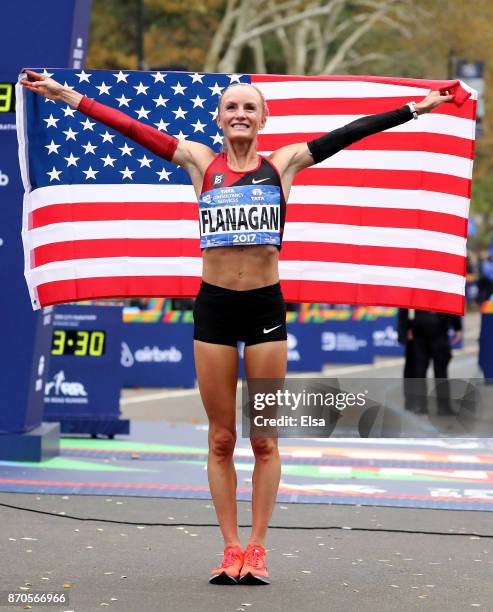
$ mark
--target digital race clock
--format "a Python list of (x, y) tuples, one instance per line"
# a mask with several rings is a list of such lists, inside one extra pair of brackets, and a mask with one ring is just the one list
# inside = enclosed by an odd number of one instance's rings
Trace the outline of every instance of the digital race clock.
[(71, 330), (55, 329), (52, 336), (51, 355), (66, 355), (99, 357), (103, 355), (105, 351), (106, 335), (104, 331), (96, 330)]
[(10, 83), (2, 82), (0, 84), (0, 113), (5, 112), (15, 112), (15, 83), (9, 82)]

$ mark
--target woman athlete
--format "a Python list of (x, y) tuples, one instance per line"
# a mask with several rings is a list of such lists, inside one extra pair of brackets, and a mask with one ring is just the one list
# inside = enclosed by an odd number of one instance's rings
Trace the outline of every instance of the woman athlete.
[(244, 359), (247, 379), (284, 379), (287, 365), (285, 307), (279, 283), (278, 261), (282, 240), (286, 203), (294, 177), (301, 170), (318, 163), (363, 137), (399, 125), (453, 99), (447, 92), (432, 91), (419, 103), (412, 102), (396, 110), (361, 118), (312, 141), (284, 146), (265, 158), (257, 153), (257, 134), (265, 125), (268, 110), (262, 92), (253, 85), (235, 84), (224, 90), (218, 105), (217, 124), (224, 134), (224, 151), (218, 154), (205, 145), (187, 140), (178, 140), (122, 113), (88, 98), (44, 75), (26, 70), (27, 77), (21, 81), (25, 88), (55, 101), (63, 102), (116, 130), (165, 159), (181, 166), (190, 176), (198, 199), (203, 267), (202, 282), (194, 307), (194, 355), (199, 389), (209, 422), (208, 481), (225, 546), (223, 562), (209, 574), (209, 582), (224, 584), (266, 584), (270, 582), (266, 566), (265, 544), (269, 521), (276, 501), (281, 469), (276, 437), (250, 437), (255, 463), (252, 480), (252, 530), (246, 549), (242, 549), (238, 535), (236, 496), (237, 479), (233, 459), (236, 437), (235, 415), (238, 368), (237, 341), (245, 341)]

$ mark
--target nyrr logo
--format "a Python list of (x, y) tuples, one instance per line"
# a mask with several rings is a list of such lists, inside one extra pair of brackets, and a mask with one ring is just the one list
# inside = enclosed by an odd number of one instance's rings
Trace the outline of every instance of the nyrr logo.
[(70, 398), (79, 397), (87, 397), (87, 393), (82, 383), (78, 382), (72, 382), (66, 381), (64, 371), (60, 371), (53, 376), (53, 381), (47, 382), (45, 386), (45, 399), (47, 396), (72, 397)]
[(223, 184), (225, 177), (226, 176), (222, 173), (218, 173), (220, 174), (214, 174), (213, 177), (213, 186), (216, 187), (220, 186)]
[(4, 187), (8, 185), (9, 181), (9, 179), (8, 175), (3, 173), (1, 169), (0, 172), (0, 187)]

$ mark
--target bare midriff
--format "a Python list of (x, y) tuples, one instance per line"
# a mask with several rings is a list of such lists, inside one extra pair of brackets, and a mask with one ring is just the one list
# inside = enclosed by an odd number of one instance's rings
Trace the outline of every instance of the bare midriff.
[(203, 265), (203, 280), (210, 284), (233, 290), (244, 291), (274, 284), (279, 281), (278, 268), (279, 251), (274, 245), (252, 245), (244, 246), (208, 248), (202, 251)]

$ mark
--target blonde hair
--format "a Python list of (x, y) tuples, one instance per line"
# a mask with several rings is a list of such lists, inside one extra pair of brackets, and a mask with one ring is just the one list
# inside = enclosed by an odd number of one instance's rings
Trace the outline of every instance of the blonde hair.
[(269, 110), (263, 92), (256, 86), (252, 84), (241, 82), (233, 83), (228, 86), (222, 93), (220, 97), (218, 102), (217, 111), (218, 115), (219, 115), (221, 104), (225, 94), (233, 88), (236, 87), (249, 87), (254, 89), (258, 93), (260, 97), (262, 102), (263, 112), (263, 119), (269, 116)]

